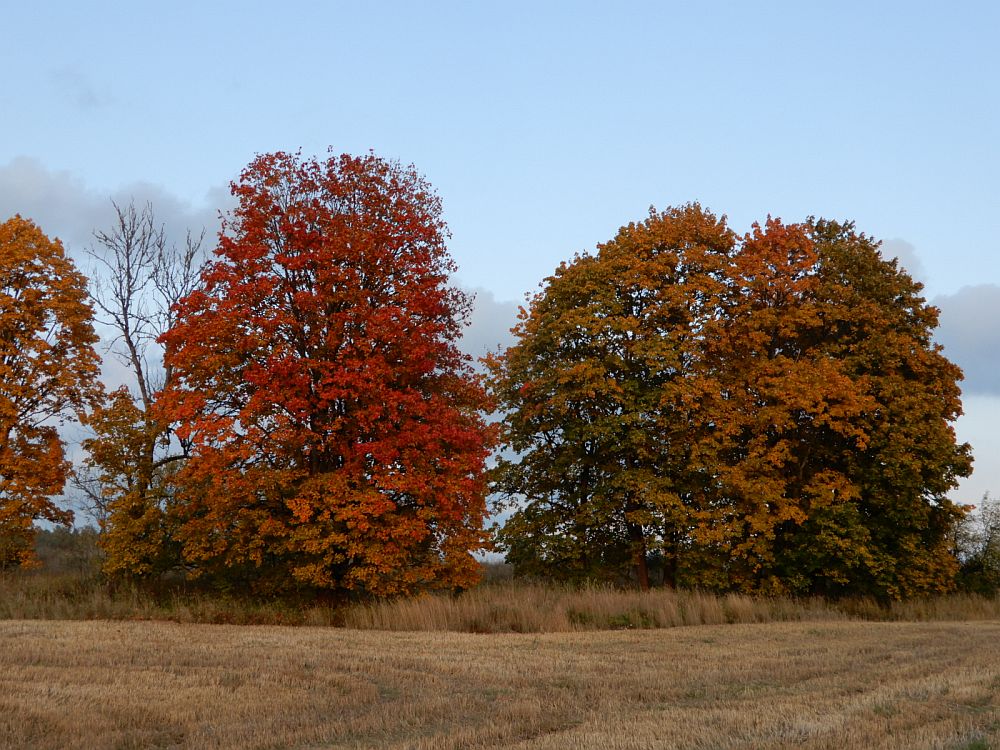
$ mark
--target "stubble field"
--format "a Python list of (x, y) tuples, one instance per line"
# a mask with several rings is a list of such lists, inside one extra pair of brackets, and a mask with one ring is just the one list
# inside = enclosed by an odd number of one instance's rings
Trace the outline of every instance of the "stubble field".
[(197, 625), (160, 622), (30, 621), (0, 621), (0, 747), (61, 748), (619, 748), (950, 748), (973, 750), (1000, 746), (1000, 622), (881, 623), (846, 621), (697, 626), (658, 630), (530, 634), (394, 633), (327, 628)]

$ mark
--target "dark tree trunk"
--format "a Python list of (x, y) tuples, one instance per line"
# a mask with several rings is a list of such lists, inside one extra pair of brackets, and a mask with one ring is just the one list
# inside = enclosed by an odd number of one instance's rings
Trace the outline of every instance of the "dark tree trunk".
[(629, 523), (628, 526), (628, 531), (633, 553), (633, 560), (639, 584), (642, 591), (648, 591), (650, 588), (648, 567), (646, 557), (646, 547), (645, 538), (641, 525)]
[(672, 533), (668, 535), (669, 545), (665, 551), (663, 576), (664, 584), (674, 589), (677, 589), (677, 583), (679, 564), (679, 556), (677, 534)]

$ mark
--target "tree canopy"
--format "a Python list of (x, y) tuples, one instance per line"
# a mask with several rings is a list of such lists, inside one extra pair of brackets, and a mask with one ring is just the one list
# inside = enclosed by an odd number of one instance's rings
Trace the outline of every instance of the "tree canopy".
[(492, 484), (516, 509), (501, 533), (512, 561), (525, 569), (568, 577), (632, 574), (646, 586), (652, 561), (669, 583), (755, 591), (834, 594), (852, 591), (893, 598), (948, 589), (957, 564), (949, 547), (950, 531), (963, 512), (946, 495), (971, 469), (969, 446), (957, 445), (951, 423), (960, 413), (959, 371), (931, 340), (938, 313), (919, 296), (920, 286), (878, 252), (878, 244), (847, 225), (818, 220), (790, 226), (773, 219), (740, 238), (697, 204), (661, 212), (623, 228), (614, 240), (561, 266), (522, 314), (514, 346), (490, 361), (497, 401), (505, 412), (504, 441), (517, 457), (500, 461)]
[[(311, 158), (282, 152), (258, 156), (231, 186), (237, 206), (225, 216), (212, 261), (202, 264), (197, 236), (179, 248), (168, 243), (150, 208), (118, 207), (113, 229), (96, 233), (98, 268), (90, 290), (61, 247), (20, 216), (0, 225), (0, 567), (30, 563), (34, 521), (68, 522), (57, 502), (69, 469), (57, 428), (71, 414), (93, 430), (77, 478), (100, 517), (105, 573), (144, 578), (178, 569), (225, 586), (268, 592), (299, 590), (342, 596), (406, 594), (430, 588), (465, 588), (480, 575), (474, 553), (491, 547), (485, 496), (492, 491), (510, 515), (496, 536), (517, 570), (535, 575), (779, 594), (862, 595), (891, 599), (948, 591), (960, 579), (987, 586), (988, 553), (969, 553), (964, 508), (948, 497), (972, 466), (970, 446), (958, 444), (952, 424), (961, 413), (960, 371), (932, 340), (939, 313), (921, 297), (922, 287), (853, 225), (814, 218), (791, 224), (770, 217), (742, 236), (697, 203), (668, 209), (622, 227), (613, 239), (560, 265), (521, 311), (513, 345), (486, 358), (486, 373), (478, 376), (457, 346), (472, 300), (449, 281), (454, 271), (439, 199), (417, 171), (372, 155)], [(99, 388), (91, 303), (110, 334), (107, 350), (128, 370), (128, 383), (106, 394)], [(504, 448), (492, 470), (486, 464), (497, 445)]]
[(640, 582), (648, 586), (647, 556), (654, 552), (672, 566), (690, 521), (685, 501), (688, 481), (697, 481), (691, 460), (700, 382), (691, 377), (702, 358), (699, 331), (719, 290), (718, 274), (733, 243), (726, 225), (697, 206), (665, 212), (642, 225), (629, 225), (594, 255), (582, 255), (561, 265), (520, 317), (514, 346), (489, 361), (497, 401), (506, 412), (505, 441), (518, 458), (501, 460), (495, 472), (494, 490), (517, 503), (526, 500), (502, 530), (511, 562), (532, 572), (572, 577), (615, 576), (633, 565)]
[(232, 186), (238, 205), (226, 220), (214, 260), (205, 270), (198, 288), (179, 302), (176, 323), (162, 338), (173, 380), (158, 398), (158, 412), (191, 447), (191, 455), (176, 475), (178, 534), (185, 563), (199, 571), (249, 572), (260, 585), (303, 585), (332, 590), (383, 594), (468, 585), (478, 578), (478, 566), (470, 553), (486, 545), (484, 463), (491, 449), (491, 431), (484, 422), (485, 393), (455, 344), (470, 306), (470, 298), (448, 284), (453, 264), (447, 253), (439, 200), (417, 172), (372, 156), (305, 159), (295, 154), (277, 153), (259, 156)]

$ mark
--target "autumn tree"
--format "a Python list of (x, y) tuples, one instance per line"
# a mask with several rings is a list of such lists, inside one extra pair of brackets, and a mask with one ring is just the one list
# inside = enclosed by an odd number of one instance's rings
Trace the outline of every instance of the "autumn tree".
[[(616, 529), (638, 518), (649, 549), (665, 554), (674, 580), (682, 584), (773, 593), (867, 594), (893, 598), (948, 590), (957, 564), (948, 539), (962, 512), (946, 495), (970, 470), (969, 447), (957, 444), (950, 424), (960, 412), (959, 371), (931, 340), (938, 313), (919, 296), (920, 286), (878, 253), (878, 244), (848, 226), (819, 220), (791, 226), (772, 219), (737, 241), (727, 233), (694, 269), (673, 259), (674, 274), (652, 275), (656, 300), (672, 300), (663, 311), (672, 326), (650, 317), (622, 314), (630, 268), (645, 267), (645, 247), (664, 248), (651, 238), (678, 218), (674, 210), (626, 228), (597, 254), (563, 266), (522, 319), (517, 344), (495, 363), (509, 444), (520, 456), (499, 468), (497, 489), (526, 501), (503, 530), (514, 562), (542, 560), (547, 568), (568, 566), (555, 555), (592, 555), (594, 539), (620, 557), (644, 548)], [(648, 340), (649, 363), (625, 376), (620, 362), (635, 340)], [(554, 452), (590, 456), (578, 472), (551, 457)], [(602, 491), (594, 492), (592, 463), (606, 461)], [(689, 235), (676, 244), (689, 259), (700, 245)], [(642, 398), (629, 403), (618, 396), (622, 382)], [(635, 511), (636, 496), (659, 498)], [(624, 241), (641, 235), (646, 244)]]
[(690, 520), (686, 504), (690, 491), (702, 481), (690, 452), (697, 432), (701, 364), (701, 329), (713, 313), (720, 290), (719, 276), (735, 240), (724, 222), (695, 204), (661, 213), (652, 212), (646, 221), (626, 226), (594, 255), (581, 255), (559, 267), (523, 313), (515, 330), (516, 344), (489, 362), (496, 399), (506, 415), (503, 438), (516, 457), (499, 460), (492, 487), (515, 511), (500, 535), (512, 563), (524, 572), (570, 578), (619, 578), (630, 573), (644, 589), (649, 586), (648, 557), (662, 559), (666, 580), (675, 583), (680, 552), (687, 543)]
[(191, 456), (176, 477), (182, 556), (196, 571), (273, 587), (297, 585), (342, 592), (392, 595), (424, 588), (467, 586), (479, 575), (471, 552), (486, 545), (483, 466), (490, 449), (490, 431), (484, 422), (485, 395), (456, 344), (471, 301), (447, 282), (452, 268), (438, 199), (417, 172), (371, 155), (311, 159), (279, 152), (256, 158), (231, 187), (239, 205), (226, 219), (214, 260), (203, 273), (200, 287), (178, 304), (178, 321), (163, 338), (174, 377), (160, 399), (160, 413), (192, 447)]
[(57, 427), (68, 417), (83, 412), (96, 398), (99, 358), (93, 347), (97, 339), (92, 326), (84, 277), (77, 271), (58, 240), (50, 240), (33, 222), (16, 216), (0, 225), (0, 569), (33, 562), (33, 522), (39, 520), (68, 524), (73, 514), (58, 507), (53, 499), (64, 487), (69, 467)]
[(165, 479), (185, 455), (186, 447), (173, 438), (169, 424), (157, 419), (152, 410), (156, 394), (173, 380), (171, 368), (163, 365), (163, 350), (156, 340), (174, 324), (174, 304), (194, 288), (201, 262), (201, 246), (204, 233), (189, 233), (181, 246), (169, 242), (149, 203), (138, 209), (132, 201), (126, 205), (113, 204), (116, 220), (109, 230), (98, 230), (90, 254), (96, 265), (91, 282), (91, 295), (100, 321), (110, 333), (109, 352), (125, 369), (127, 382), (104, 398), (85, 421), (94, 434), (83, 443), (88, 454), (75, 484), (87, 495), (101, 525), (106, 573), (145, 576), (161, 572), (179, 562), (170, 529), (169, 486)]
[[(841, 457), (855, 456), (866, 444), (866, 434), (856, 422), (875, 405), (852, 381), (841, 358), (830, 356), (822, 345), (828, 334), (826, 314), (818, 300), (817, 251), (803, 226), (770, 221), (743, 237), (726, 268), (716, 313), (702, 329), (703, 369), (697, 376), (709, 383), (700, 405), (699, 420), (711, 426), (698, 437), (697, 453), (712, 482), (692, 497), (692, 540), (689, 567), (693, 582), (701, 586), (784, 593), (804, 572), (793, 566), (783, 570), (778, 561), (781, 532), (799, 528), (835, 498), (842, 508), (854, 508), (851, 478), (841, 471)], [(830, 559), (816, 567), (818, 575), (836, 575)], [(813, 542), (817, 549), (824, 544), (822, 534)], [(838, 539), (846, 532), (839, 525), (834, 532)], [(857, 551), (856, 539), (844, 548)]]
[[(855, 231), (854, 225), (814, 219), (808, 223), (808, 234), (818, 253), (819, 300), (824, 311), (826, 336), (822, 346), (827, 356), (841, 360), (856, 389), (874, 402), (874, 409), (867, 409), (857, 426), (866, 432), (865, 448), (843, 464), (857, 491), (856, 514), (869, 535), (867, 549), (871, 562), (842, 573), (840, 588), (895, 598), (938, 593), (951, 589), (957, 566), (951, 542), (953, 529), (965, 511), (948, 496), (972, 470), (971, 446), (957, 443), (953, 423), (962, 413), (960, 368), (948, 360), (933, 339), (940, 312), (922, 297), (922, 287), (892, 260), (881, 258), (878, 241)], [(810, 528), (795, 543), (801, 551), (789, 559), (793, 564), (812, 548)]]
[(970, 469), (968, 446), (958, 446), (950, 424), (960, 412), (959, 369), (945, 359), (930, 338), (938, 316), (919, 295), (920, 286), (878, 253), (878, 244), (847, 226), (822, 220), (793, 226), (772, 219), (743, 238), (727, 272), (727, 288), (718, 315), (704, 328), (706, 376), (715, 381), (702, 403), (704, 419), (713, 425), (698, 445), (699, 456), (717, 480), (695, 503), (693, 583), (774, 593), (867, 594), (892, 598), (947, 590), (952, 584), (956, 564), (947, 539), (962, 512), (946, 495)]

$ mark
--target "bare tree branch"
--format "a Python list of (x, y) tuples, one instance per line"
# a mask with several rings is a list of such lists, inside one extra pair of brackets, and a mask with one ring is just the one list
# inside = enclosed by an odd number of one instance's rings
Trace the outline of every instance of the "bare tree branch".
[[(169, 465), (186, 457), (188, 446), (182, 442), (179, 447), (168, 425), (157, 424), (151, 411), (157, 392), (169, 383), (171, 375), (163, 360), (163, 350), (156, 340), (174, 324), (176, 302), (194, 290), (201, 276), (205, 230), (195, 234), (189, 230), (182, 246), (168, 243), (163, 225), (157, 223), (151, 203), (138, 208), (133, 201), (124, 206), (112, 201), (116, 216), (111, 229), (94, 231), (95, 244), (87, 251), (97, 267), (91, 278), (91, 297), (100, 322), (112, 330), (107, 350), (129, 369), (132, 379), (129, 389), (139, 411), (132, 427), (136, 430), (131, 448), (124, 444), (108, 453), (108, 446), (123, 437), (110, 434), (95, 426), (97, 437), (89, 443), (94, 447), (104, 446), (103, 460), (92, 455), (76, 473), (75, 484), (103, 526), (114, 523), (114, 498), (134, 492), (154, 503), (160, 492), (160, 474)], [(105, 425), (104, 429), (121, 429)]]

